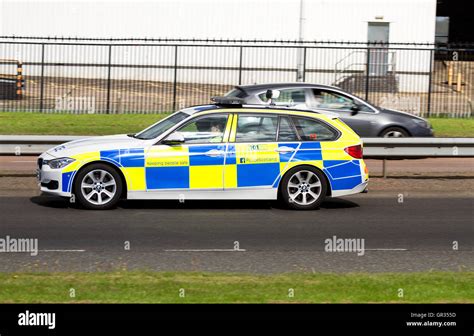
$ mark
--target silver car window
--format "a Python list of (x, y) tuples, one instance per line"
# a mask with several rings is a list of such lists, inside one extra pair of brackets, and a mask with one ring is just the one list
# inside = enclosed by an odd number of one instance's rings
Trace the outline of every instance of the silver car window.
[[(323, 89), (313, 89), (313, 101), (311, 105), (312, 108), (330, 109), (337, 110), (344, 110), (349, 111), (353, 106), (355, 102), (352, 98), (344, 95), (337, 92), (332, 91)], [(374, 111), (364, 104), (360, 105), (360, 110), (366, 112), (372, 112)]]
[[(296, 89), (282, 89), (277, 91), (280, 91), (280, 96), (276, 99), (274, 101), (275, 103), (298, 104), (305, 103), (306, 101), (305, 93), (305, 89), (298, 88)], [(268, 100), (266, 97), (266, 92), (259, 94), (259, 99), (266, 103)]]

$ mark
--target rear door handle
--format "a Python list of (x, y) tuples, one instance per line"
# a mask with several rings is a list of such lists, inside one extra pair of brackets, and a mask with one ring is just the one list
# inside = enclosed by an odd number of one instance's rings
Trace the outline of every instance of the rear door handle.
[(206, 156), (215, 157), (223, 156), (225, 152), (222, 150), (213, 149), (208, 151), (205, 154)]
[(294, 148), (286, 146), (281, 146), (283, 147), (279, 147), (274, 151), (281, 153), (285, 153), (294, 152), (295, 150)]

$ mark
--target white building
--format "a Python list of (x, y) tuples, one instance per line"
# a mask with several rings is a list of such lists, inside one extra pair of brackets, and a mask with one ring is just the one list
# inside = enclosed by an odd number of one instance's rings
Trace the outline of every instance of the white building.
[[(11, 36), (122, 38), (142, 38), (283, 40), (364, 42), (375, 40), (387, 43), (434, 43), (437, 0), (194, 0), (119, 1), (82, 1), (0, 0), (0, 36)], [(304, 66), (307, 71), (304, 79), (309, 82), (332, 84), (342, 81), (354, 73), (366, 71), (367, 53), (365, 49), (307, 48), (304, 62), (302, 50), (282, 49), (245, 48), (241, 57), (239, 48), (206, 47), (202, 48), (180, 48), (177, 61), (181, 67), (239, 67), (241, 61), (244, 68), (295, 68)], [(372, 75), (396, 73), (399, 92), (427, 92), (431, 57), (430, 51), (396, 50), (383, 50), (372, 54), (369, 71)], [(114, 46), (112, 64), (156, 64), (172, 67), (176, 61), (173, 47)], [(80, 52), (72, 46), (49, 46), (45, 52), (45, 62), (96, 63), (106, 64), (108, 60), (108, 49), (104, 47), (83, 47)], [(179, 81), (221, 84), (237, 84), (238, 71), (189, 69), (179, 72)], [(0, 43), (0, 58), (13, 58), (28, 62), (41, 62), (40, 46), (5, 45)], [(242, 72), (240, 78), (241, 84), (280, 81), (292, 81), (296, 79), (294, 71), (255, 71)], [(113, 71), (111, 75), (113, 79), (141, 79), (173, 81), (173, 70), (130, 69), (126, 71)], [(106, 78), (106, 69), (47, 67), (45, 75), (52, 76)], [(31, 75), (38, 75), (38, 67), (29, 69)]]
[[(0, 0), (1, 20), (0, 35), (33, 36), (66, 36), (118, 38), (133, 37), (203, 39), (211, 38), (295, 40), (299, 38), (300, 16), (300, 0), (189, 0), (121, 1), (91, 1)], [(416, 42), (433, 43), (435, 34), (436, 0), (303, 0), (303, 16), (305, 23), (302, 37), (306, 40), (330, 41), (367, 41), (370, 22), (385, 23), (389, 28), (388, 40), (392, 43), (405, 42)]]

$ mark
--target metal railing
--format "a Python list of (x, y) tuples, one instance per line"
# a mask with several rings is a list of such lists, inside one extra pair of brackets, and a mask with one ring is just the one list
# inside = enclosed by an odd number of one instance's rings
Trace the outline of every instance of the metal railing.
[[(387, 178), (387, 160), (394, 159), (433, 158), (451, 158), (474, 157), (474, 138), (401, 138), (397, 139), (375, 138), (364, 138), (364, 159), (378, 159), (383, 160), (382, 171), (382, 177)], [(38, 155), (58, 145), (66, 142), (86, 138), (83, 136), (48, 136), (26, 135), (17, 136), (15, 135), (0, 135), (0, 155), (8, 155), (25, 156)]]
[[(337, 84), (343, 89), (367, 99), (376, 105), (397, 109), (424, 116), (470, 117), (473, 113), (474, 81), (474, 48), (463, 46), (439, 47), (427, 44), (392, 44), (382, 47), (362, 42), (253, 41), (243, 40), (94, 39), (66, 38), (52, 39), (0, 37), (0, 59), (14, 59), (22, 63), (24, 86), (22, 99), (0, 99), (0, 111), (26, 111), (50, 113), (151, 113), (170, 112), (182, 107), (209, 102), (210, 96), (223, 94), (236, 85), (277, 82), (294, 82), (300, 77), (304, 82), (334, 85), (334, 72), (343, 77)], [(360, 70), (351, 68), (341, 69), (341, 59), (346, 60), (345, 64), (359, 63), (360, 53), (366, 53), (366, 59)], [(391, 68), (390, 73), (372, 74), (367, 68)], [(0, 74), (7, 72), (7, 64), (0, 62)], [(388, 61), (374, 56), (383, 53), (390, 55)], [(392, 69), (396, 59), (396, 72)]]
[[(385, 138), (363, 138), (364, 150), (364, 157), (381, 159), (388, 158), (409, 158), (418, 157), (422, 158), (435, 157), (474, 157), (474, 138), (393, 138), (389, 139)], [(87, 136), (65, 136), (57, 135), (53, 136), (47, 135), (43, 136), (39, 135), (0, 135), (0, 155), (38, 155), (54, 146), (75, 140), (87, 138)]]

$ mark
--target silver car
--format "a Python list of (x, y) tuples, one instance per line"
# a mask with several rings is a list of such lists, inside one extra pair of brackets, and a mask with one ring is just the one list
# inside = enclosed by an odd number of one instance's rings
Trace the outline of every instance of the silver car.
[(361, 137), (433, 137), (433, 130), (427, 120), (404, 112), (391, 110), (375, 106), (355, 96), (336, 87), (302, 83), (280, 83), (276, 84), (238, 85), (225, 96), (243, 98), (247, 104), (267, 104), (268, 99), (266, 94), (268, 90), (279, 90), (279, 97), (273, 101), (277, 105), (288, 105), (313, 110), (324, 113), (326, 112), (335, 113)]

